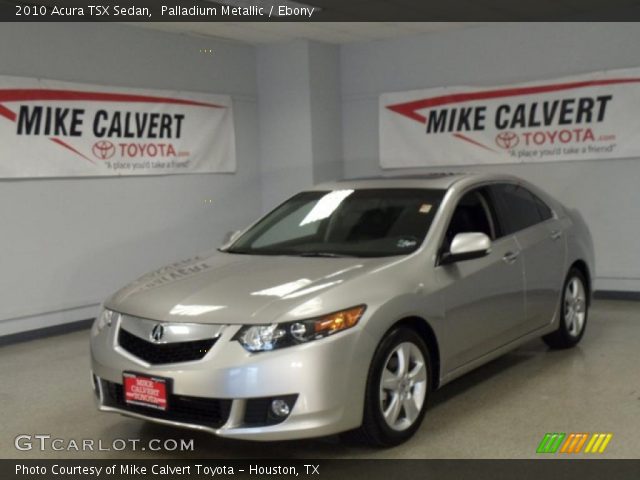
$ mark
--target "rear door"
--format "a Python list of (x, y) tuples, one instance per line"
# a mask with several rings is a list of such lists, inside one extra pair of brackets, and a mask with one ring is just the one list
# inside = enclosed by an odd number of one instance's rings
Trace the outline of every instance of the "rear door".
[(501, 227), (497, 222), (492, 198), (486, 188), (478, 188), (467, 193), (460, 199), (452, 215), (441, 246), (441, 252), (447, 251), (454, 235), (465, 232), (481, 232), (487, 234), (492, 240), (491, 250), (487, 256), (436, 267), (436, 274), (443, 293), (446, 326), (443, 350), (450, 354), (446, 360), (446, 368), (450, 371), (466, 364), (513, 340), (517, 335), (524, 318), (523, 265), (518, 245), (513, 235), (504, 235)]
[(522, 252), (525, 276), (525, 301), (526, 321), (522, 334), (527, 333), (550, 323), (559, 301), (564, 275), (565, 251), (565, 241), (561, 224), (552, 211), (540, 198), (521, 185), (506, 183), (490, 187), (497, 198), (497, 211), (508, 233), (514, 235)]

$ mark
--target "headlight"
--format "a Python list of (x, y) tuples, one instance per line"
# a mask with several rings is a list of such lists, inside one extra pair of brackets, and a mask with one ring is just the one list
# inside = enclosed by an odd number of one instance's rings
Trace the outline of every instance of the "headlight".
[(323, 338), (336, 333), (350, 328), (356, 325), (364, 312), (366, 305), (361, 305), (312, 319), (266, 325), (243, 326), (232, 339), (239, 341), (244, 348), (251, 352), (269, 351), (274, 349), (288, 347)]
[(102, 309), (99, 315), (94, 322), (92, 329), (92, 335), (95, 336), (99, 334), (105, 327), (110, 327), (117, 318), (119, 314), (113, 311), (106, 309)]

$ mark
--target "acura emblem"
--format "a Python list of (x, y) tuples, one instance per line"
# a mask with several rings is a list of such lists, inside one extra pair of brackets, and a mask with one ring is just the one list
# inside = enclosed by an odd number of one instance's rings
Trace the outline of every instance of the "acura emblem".
[(158, 342), (163, 338), (164, 334), (164, 328), (162, 324), (156, 324), (151, 331), (151, 332), (150, 336), (153, 341)]

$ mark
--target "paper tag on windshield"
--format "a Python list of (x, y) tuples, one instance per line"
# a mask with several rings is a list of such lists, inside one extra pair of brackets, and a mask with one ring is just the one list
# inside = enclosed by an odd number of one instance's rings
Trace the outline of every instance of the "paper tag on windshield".
[(422, 204), (419, 209), (419, 213), (424, 214), (425, 214), (429, 213), (432, 207), (432, 205), (430, 204)]

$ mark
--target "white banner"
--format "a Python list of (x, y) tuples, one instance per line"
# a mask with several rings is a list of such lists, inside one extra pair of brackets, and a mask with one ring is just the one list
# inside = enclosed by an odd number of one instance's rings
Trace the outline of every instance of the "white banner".
[(169, 174), (207, 172), (234, 172), (236, 167), (234, 126), (231, 100), (230, 96), (196, 93), (116, 88), (47, 80), (0, 76), (0, 178), (21, 177), (56, 177)]
[(576, 160), (640, 157), (640, 68), (600, 72), (545, 81), (486, 88), (462, 87), (440, 88), (381, 94), (379, 105), (380, 163), (383, 168), (422, 167), (436, 165), (457, 165)]

